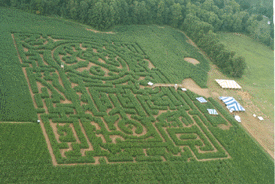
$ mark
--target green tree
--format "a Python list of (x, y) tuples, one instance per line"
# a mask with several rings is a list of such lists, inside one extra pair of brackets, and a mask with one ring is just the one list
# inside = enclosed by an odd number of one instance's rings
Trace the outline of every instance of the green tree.
[(119, 5), (120, 9), (121, 7), (121, 11), (119, 12), (120, 16), (120, 23), (123, 24), (130, 24), (131, 20), (131, 18), (129, 14), (129, 4), (125, 1), (127, 0), (120, 0), (118, 1)]
[(171, 25), (174, 27), (178, 27), (179, 25), (179, 23), (182, 19), (182, 8), (180, 4), (178, 3), (174, 4), (171, 8)]
[(157, 8), (156, 21), (157, 24), (163, 24), (164, 22), (164, 15), (165, 7), (165, 3), (161, 0), (158, 4)]
[(82, 0), (79, 5), (79, 18), (80, 22), (85, 23), (86, 23), (88, 18), (88, 14), (89, 6), (87, 1), (83, 0)]
[(235, 57), (234, 59), (233, 57), (232, 64), (233, 71), (231, 75), (234, 77), (240, 77), (238, 78), (242, 77), (242, 76), (244, 73), (246, 67), (245, 58), (243, 57)]

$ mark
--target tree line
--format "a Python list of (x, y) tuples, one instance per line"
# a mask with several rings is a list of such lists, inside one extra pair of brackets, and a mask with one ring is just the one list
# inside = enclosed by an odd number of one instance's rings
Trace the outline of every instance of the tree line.
[(273, 47), (273, 21), (271, 21), (271, 25), (267, 24), (267, 18), (260, 14), (252, 13), (248, 11), (234, 0), (151, 0), (3, 0), (0, 4), (0, 6), (8, 6), (18, 8), (32, 13), (44, 15), (57, 15), (65, 18), (72, 19), (85, 24), (90, 25), (95, 28), (101, 30), (105, 30), (117, 25), (142, 24), (150, 24), (169, 25), (173, 27), (178, 28), (186, 32), (188, 36), (194, 40), (200, 48), (204, 50), (221, 69), (225, 73), (237, 77), (241, 77), (245, 68), (245, 63), (244, 58), (239, 57), (235, 57), (235, 53), (226, 50), (224, 45), (220, 43), (215, 33), (217, 31), (240, 32), (248, 34), (259, 41), (269, 46)]

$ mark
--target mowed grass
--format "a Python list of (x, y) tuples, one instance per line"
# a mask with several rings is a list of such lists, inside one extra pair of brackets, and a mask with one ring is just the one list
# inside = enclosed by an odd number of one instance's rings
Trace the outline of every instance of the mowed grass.
[(247, 68), (245, 73), (241, 79), (235, 79), (243, 88), (245, 90), (249, 92), (253, 99), (251, 99), (270, 120), (274, 123), (274, 60), (274, 53), (271, 49), (264, 45), (244, 35), (240, 36), (235, 35), (231, 33), (219, 33), (220, 39), (230, 50), (235, 51), (238, 56), (242, 56), (246, 58)]

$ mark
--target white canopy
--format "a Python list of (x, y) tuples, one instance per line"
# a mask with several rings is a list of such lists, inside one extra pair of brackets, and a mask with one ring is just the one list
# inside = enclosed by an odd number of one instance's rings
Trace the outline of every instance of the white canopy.
[(241, 87), (238, 83), (233, 80), (227, 80), (219, 79), (215, 79), (218, 84), (223, 88), (237, 89), (241, 89)]
[(217, 109), (207, 109), (208, 113), (212, 115), (218, 115), (217, 111), (215, 110)]

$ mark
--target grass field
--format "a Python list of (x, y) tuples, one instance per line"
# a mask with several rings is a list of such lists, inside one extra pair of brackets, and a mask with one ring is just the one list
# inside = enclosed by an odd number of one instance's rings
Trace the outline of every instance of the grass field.
[[(0, 97), (13, 104), (22, 103), (22, 99), (28, 99), (28, 103), (34, 102), (18, 114), (28, 114), (41, 120), (41, 124), (33, 123), (15, 123), (4, 122), (0, 123), (0, 183), (197, 183), (274, 183), (274, 162), (221, 105), (212, 98), (208, 98), (206, 104), (200, 104), (195, 98), (199, 96), (189, 91), (183, 92), (172, 87), (157, 87), (153, 89), (147, 86), (148, 81), (159, 83), (180, 82), (186, 78), (191, 78), (204, 88), (207, 83), (207, 73), (210, 69), (208, 61), (193, 46), (186, 42), (184, 35), (170, 27), (162, 28), (155, 26), (135, 26), (117, 27), (112, 30), (115, 34), (94, 33), (77, 24), (61, 20), (32, 15), (15, 10), (0, 8), (2, 34), (0, 39), (7, 41), (3, 43), (10, 46), (9, 50), (0, 53), (0, 64), (8, 67), (8, 60), (21, 76), (11, 78), (6, 73), (3, 78), (9, 78), (12, 85), (3, 85), (3, 91), (12, 90), (14, 94), (16, 86), (21, 86), (23, 97), (14, 98)], [(9, 108), (1, 108), (11, 118), (15, 113), (9, 109), (22, 109), (13, 105)], [(183, 60), (185, 56), (199, 60), (200, 64), (194, 65)], [(219, 113), (218, 117), (207, 114), (207, 108), (215, 108)], [(30, 121), (25, 116), (20, 120)], [(4, 60), (9, 55), (14, 57)]]
[(264, 45), (259, 43), (252, 39), (244, 35), (240, 36), (235, 35), (231, 33), (220, 33), (220, 38), (223, 43), (230, 49), (236, 52), (237, 55), (245, 57), (247, 65), (247, 68), (244, 75), (241, 79), (236, 79), (243, 87), (247, 91), (251, 94), (252, 98), (251, 100), (257, 105), (264, 114), (266, 118), (273, 122), (274, 122), (274, 60), (274, 53), (271, 49)]

